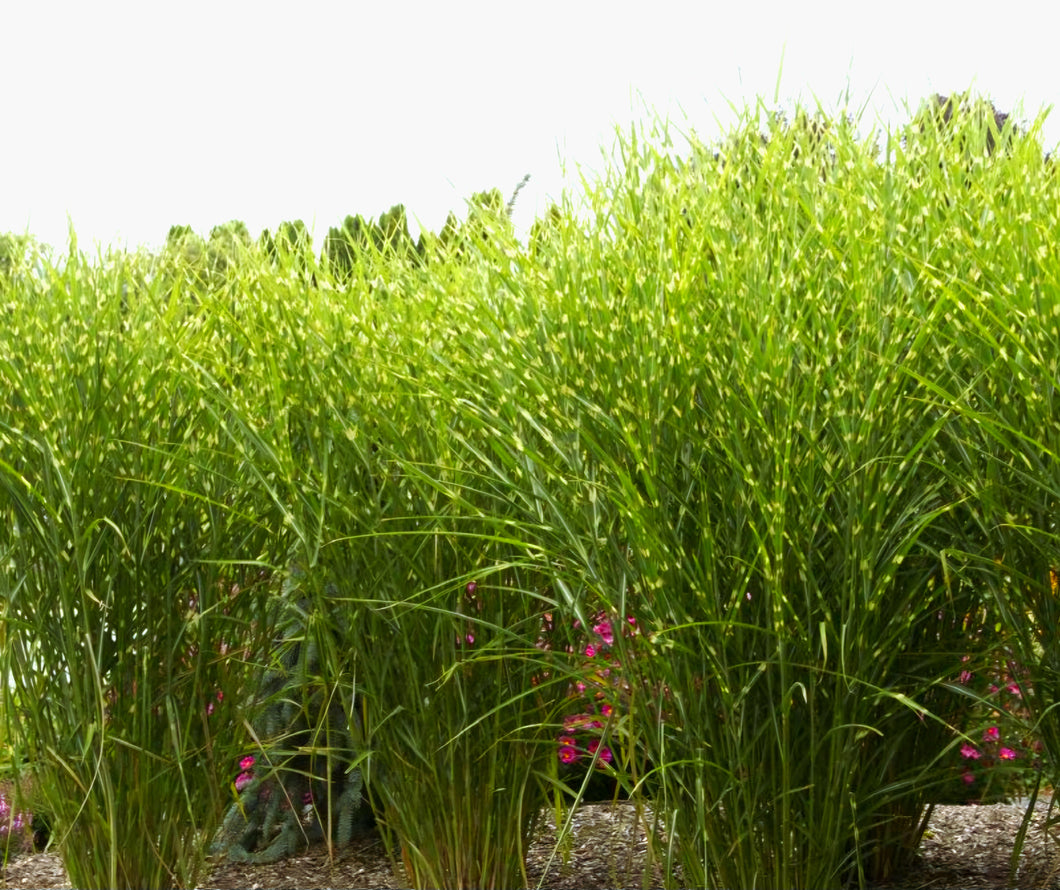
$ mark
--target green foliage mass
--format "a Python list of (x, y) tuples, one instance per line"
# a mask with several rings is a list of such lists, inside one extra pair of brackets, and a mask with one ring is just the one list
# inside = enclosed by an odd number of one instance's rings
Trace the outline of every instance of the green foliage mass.
[[(46, 781), (62, 854), (78, 886), (193, 886), (203, 845), (234, 798), (231, 766), (253, 746), (324, 764), (330, 788), (338, 748), (364, 785), (396, 862), (417, 887), (523, 886), (526, 845), (545, 805), (568, 791), (556, 759), (572, 689), (607, 689), (614, 712), (596, 711), (618, 786), (651, 811), (670, 843), (650, 848), (675, 886), (859, 887), (896, 877), (912, 860), (930, 807), (951, 787), (970, 712), (990, 704), (959, 679), (1019, 660), (1027, 726), (1044, 744), (1045, 781), (1056, 783), (1060, 650), (1056, 649), (1060, 424), (1056, 393), (1060, 372), (1060, 182), (1039, 141), (1041, 119), (1022, 126), (968, 95), (927, 100), (905, 128), (859, 136), (855, 121), (797, 109), (790, 117), (752, 109), (720, 143), (674, 146), (665, 125), (621, 134), (612, 165), (577, 197), (564, 196), (519, 244), (501, 191), (476, 194), (466, 216), (413, 244), (401, 204), (373, 221), (354, 215), (330, 231), (318, 261), (297, 222), (254, 242), (239, 222), (216, 227), (207, 239), (175, 226), (161, 255), (80, 257), (3, 278), (0, 374), (0, 594), (9, 740)], [(279, 725), (247, 722), (261, 678), (277, 675), (277, 618), (294, 594), (280, 583), (297, 565), (299, 634), (316, 655)], [(601, 615), (640, 630), (616, 635), (606, 661), (586, 652), (584, 632)]]

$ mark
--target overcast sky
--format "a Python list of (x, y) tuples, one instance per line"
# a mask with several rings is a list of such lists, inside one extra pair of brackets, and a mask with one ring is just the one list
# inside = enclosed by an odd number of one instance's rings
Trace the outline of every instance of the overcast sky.
[[(158, 246), (173, 223), (189, 224), (205, 235), (217, 223), (242, 218), (253, 233), (301, 217), (320, 240), (347, 214), (377, 215), (396, 203), (434, 230), (474, 192), (497, 186), (508, 196), (525, 173), (532, 176), (516, 207), (516, 225), (523, 231), (581, 168), (598, 168), (617, 126), (645, 117), (645, 105), (708, 140), (732, 120), (731, 106), (773, 99), (779, 73), (781, 106), (800, 98), (832, 108), (848, 92), (853, 110), (868, 102), (865, 122), (906, 120), (905, 102), (973, 87), (1007, 111), (1022, 105), (1026, 119), (1060, 99), (1055, 60), (1060, 12), (1042, 14), (1052, 3), (853, 2), (604, 3), (575, 1), (519, 3), (455, 1), (426, 3), (235, 0), (24, 2), (4, 0), (0, 30), (0, 116), (0, 231), (28, 232), (65, 248), (68, 216), (84, 249), (99, 243)], [(1044, 130), (1047, 149), (1060, 142), (1060, 109)]]

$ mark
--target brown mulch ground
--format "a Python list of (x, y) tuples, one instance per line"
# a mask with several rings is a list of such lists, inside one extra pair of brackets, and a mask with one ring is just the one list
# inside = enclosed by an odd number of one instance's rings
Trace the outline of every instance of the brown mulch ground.
[[(999, 890), (1010, 886), (1022, 890), (1060, 890), (1060, 830), (1045, 827), (1046, 804), (1040, 802), (1027, 836), (1015, 885), (1008, 884), (1009, 860), (1025, 808), (1014, 805), (970, 806), (944, 806), (936, 808), (921, 849), (921, 861), (915, 871), (880, 890), (908, 890), (925, 887), (934, 890)], [(565, 856), (553, 856), (556, 834), (551, 819), (543, 825), (527, 859), (530, 885), (545, 888), (660, 888), (665, 883), (658, 865), (644, 873), (647, 859), (646, 835), (632, 804), (585, 804), (573, 813), (573, 839)], [(409, 882), (395, 875), (378, 834), (371, 830), (358, 838), (331, 862), (323, 846), (274, 865), (252, 866), (215, 862), (202, 888), (260, 888), (264, 890), (320, 888), (405, 888)], [(60, 860), (53, 852), (15, 858), (0, 874), (0, 886), (14, 888), (69, 888)]]

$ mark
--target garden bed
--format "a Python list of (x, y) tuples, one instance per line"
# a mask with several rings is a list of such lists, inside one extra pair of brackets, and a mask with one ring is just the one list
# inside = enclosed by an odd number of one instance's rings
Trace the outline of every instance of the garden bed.
[[(910, 890), (914, 888), (991, 890), (1008, 887), (1009, 860), (1024, 811), (1022, 805), (937, 806), (922, 846), (922, 859), (918, 867), (900, 880), (877, 890)], [(545, 822), (530, 852), (528, 868), (531, 884), (548, 888), (663, 887), (663, 876), (656, 865), (647, 884), (642, 881), (647, 845), (632, 803), (582, 805), (575, 814), (569, 860), (551, 859), (555, 833), (552, 821)], [(329, 863), (326, 848), (318, 846), (301, 855), (273, 865), (253, 866), (221, 863), (214, 866), (203, 886), (210, 888), (304, 888), (328, 886), (350, 888), (402, 888), (408, 884), (394, 877), (380, 837), (372, 831), (356, 839), (333, 863)], [(1043, 825), (1048, 804), (1040, 802), (1026, 838), (1017, 884), (1019, 888), (1050, 890), (1060, 887), (1060, 847), (1057, 829), (1047, 832)], [(2, 873), (2, 887), (68, 888), (59, 857), (52, 852), (16, 858)]]

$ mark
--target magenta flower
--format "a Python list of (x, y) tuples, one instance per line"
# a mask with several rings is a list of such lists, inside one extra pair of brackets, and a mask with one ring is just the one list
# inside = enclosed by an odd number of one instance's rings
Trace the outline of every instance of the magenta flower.
[(993, 726), (984, 731), (983, 738), (984, 741), (998, 741), (1000, 737), (1000, 732), (998, 726)]
[(252, 773), (248, 772), (242, 772), (237, 777), (235, 781), (235, 787), (237, 792), (241, 792), (246, 786), (250, 784), (253, 779)]
[(601, 747), (599, 740), (593, 740), (589, 743), (588, 750), (589, 754), (595, 756), (599, 750), (599, 760), (605, 763), (611, 763), (613, 759), (613, 754), (607, 746)]
[(605, 717), (610, 717), (613, 713), (613, 706), (606, 702), (601, 705), (601, 714)]
[(596, 647), (592, 644), (588, 644), (585, 649), (585, 654), (587, 658), (592, 658), (596, 655), (597, 651)]
[(975, 777), (973, 773), (969, 770), (965, 770), (962, 774), (962, 779), (966, 785), (972, 785), (975, 781)]
[(959, 682), (963, 685), (965, 685), (972, 679), (973, 675), (970, 671), (966, 670), (961, 670), (959, 677)]
[(961, 756), (967, 759), (978, 759), (981, 757), (981, 753), (973, 746), (966, 743), (962, 745), (960, 750)]
[(1003, 760), (1013, 760), (1017, 758), (1016, 752), (1007, 747), (1001, 747), (998, 753), (999, 758)]
[(600, 637), (605, 645), (609, 646), (613, 645), (614, 637), (611, 622), (605, 619), (594, 625), (593, 631)]
[(578, 752), (575, 746), (575, 740), (573, 736), (565, 735), (558, 738), (560, 746), (558, 750), (558, 756), (561, 762), (565, 764), (571, 763), (578, 759)]
[[(575, 731), (579, 729), (603, 729), (603, 724), (591, 714), (579, 714), (565, 717), (563, 722), (565, 732)], [(573, 741), (569, 743), (573, 744)]]
[(249, 771), (255, 765), (255, 757), (252, 755), (248, 755), (240, 760), (240, 768), (244, 771)]

